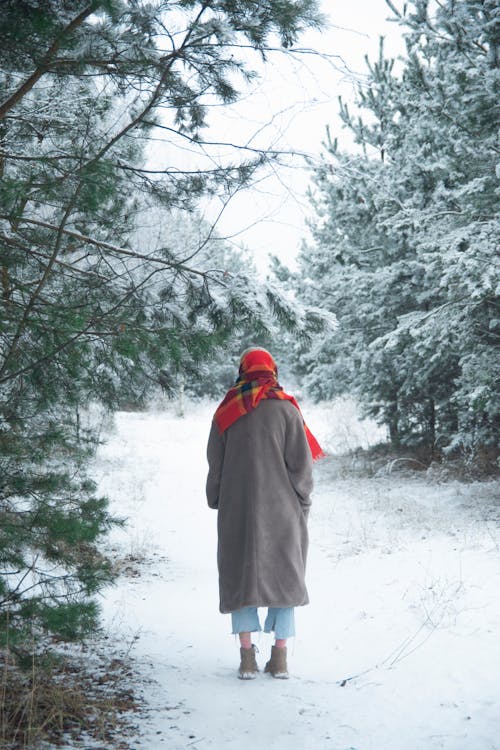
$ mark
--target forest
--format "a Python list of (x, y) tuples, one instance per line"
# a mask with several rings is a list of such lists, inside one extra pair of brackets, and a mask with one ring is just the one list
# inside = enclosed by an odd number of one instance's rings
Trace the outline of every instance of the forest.
[[(332, 95), (332, 118), (339, 113), (356, 146), (349, 149), (327, 132), (320, 163), (310, 167), (311, 238), (303, 241), (295, 270), (274, 258), (265, 279), (256, 269), (250, 248), (239, 250), (219, 236), (217, 225), (202, 218), (201, 201), (217, 194), (224, 202), (253, 182), (262, 169), (281, 158), (272, 150), (234, 149), (195, 168), (181, 164), (184, 146), (206, 154), (211, 108), (234, 104), (256, 76), (251, 59), (265, 60), (269, 46), (291, 51), (308, 29), (320, 29), (325, 21), (316, 0), (158, 0), (148, 3), (137, 0), (3, 0), (0, 17), (0, 276), (0, 663), (3, 673), (33, 665), (34, 655), (50, 653), (55, 644), (81, 642), (99, 627), (98, 595), (117, 575), (106, 549), (106, 537), (127, 520), (113, 512), (91, 473), (92, 462), (103, 439), (100, 422), (88, 418), (93, 408), (101, 414), (143, 409), (154, 394), (215, 397), (233, 378), (232, 362), (247, 340), (277, 351), (285, 367), (299, 374), (301, 390), (317, 402), (354, 396), (363, 414), (387, 430), (386, 451), (427, 462), (457, 460), (475, 477), (498, 471), (500, 339), (498, 221), (500, 163), (498, 131), (500, 16), (495, 0), (410, 0), (403, 8), (388, 0), (388, 10), (404, 32), (406, 52), (399, 64), (385, 54), (383, 42), (377, 60), (367, 60), (368, 82), (360, 86), (355, 107)], [(166, 158), (152, 159), (156, 141), (161, 138)], [(22, 730), (8, 747), (28, 747)]]

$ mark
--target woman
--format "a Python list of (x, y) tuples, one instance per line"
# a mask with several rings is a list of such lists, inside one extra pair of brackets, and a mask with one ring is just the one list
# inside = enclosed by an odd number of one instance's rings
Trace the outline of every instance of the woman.
[(308, 542), (307, 523), (312, 485), (312, 461), (323, 455), (320, 446), (305, 425), (297, 403), (293, 397), (285, 393), (277, 381), (277, 367), (270, 353), (260, 347), (243, 351), (240, 362), (239, 377), (215, 412), (207, 448), (209, 468), (206, 488), (208, 505), (218, 511), (218, 556), (220, 612), (232, 614), (232, 633), (239, 633), (241, 662), (238, 675), (242, 679), (254, 679), (258, 670), (250, 633), (261, 630), (257, 607), (269, 607), (264, 627), (265, 632), (274, 631), (276, 640), (265, 668), (275, 678), (288, 678), (286, 641), (295, 634), (294, 607), (307, 604), (309, 600), (305, 584), (305, 570)]

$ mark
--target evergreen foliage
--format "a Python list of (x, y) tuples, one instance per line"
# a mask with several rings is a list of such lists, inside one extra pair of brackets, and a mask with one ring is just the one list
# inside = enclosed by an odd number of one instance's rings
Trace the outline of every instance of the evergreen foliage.
[(315, 174), (314, 203), (317, 219), (311, 226), (315, 241), (303, 247), (294, 286), (306, 301), (334, 311), (340, 322), (336, 337), (318, 339), (314, 346), (302, 352), (301, 361), (306, 380), (319, 399), (354, 391), (367, 413), (387, 425), (393, 445), (424, 445), (432, 451), (462, 449), (473, 456), (481, 447), (498, 445), (499, 412), (498, 377), (500, 370), (499, 344), (498, 183), (498, 129), (500, 20), (497, 3), (477, 0), (445, 0), (435, 6), (423, 0), (411, 0), (402, 14), (391, 4), (405, 30), (407, 52), (398, 75), (393, 61), (385, 58), (382, 43), (378, 61), (369, 65), (368, 85), (359, 89), (359, 112), (352, 114), (341, 101), (341, 117), (360, 145), (357, 154), (346, 154), (329, 138), (322, 164)]
[[(183, 209), (188, 226), (199, 196), (216, 193), (227, 199), (235, 189), (240, 189), (270, 156), (264, 152), (228, 159), (207, 168), (180, 169), (178, 153), (182, 144), (203, 148), (202, 132), (210, 106), (227, 104), (238, 98), (237, 86), (254, 76), (248, 62), (251, 48), (265, 56), (266, 45), (276, 37), (289, 47), (304, 28), (320, 24), (315, 0), (214, 0), (142, 3), (131, 0), (4, 0), (0, 16), (0, 263), (1, 285), (0, 364), (0, 638), (21, 643), (27, 630), (76, 639), (96, 627), (95, 592), (113, 576), (102, 549), (106, 532), (116, 523), (86, 472), (99, 436), (81, 417), (92, 400), (112, 409), (131, 402), (140, 405), (151, 383), (171, 384), (172, 375), (192, 370), (241, 323), (265, 326), (272, 313), (298, 328), (304, 319), (269, 286), (256, 287), (251, 277), (212, 263), (213, 230), (187, 243), (172, 215)], [(159, 170), (145, 168), (146, 152), (160, 135), (166, 145)], [(147, 212), (163, 230), (155, 235), (140, 229)]]

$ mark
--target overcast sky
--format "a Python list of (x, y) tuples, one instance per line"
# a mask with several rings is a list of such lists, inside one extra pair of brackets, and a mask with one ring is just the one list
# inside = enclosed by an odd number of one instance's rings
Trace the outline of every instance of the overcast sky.
[[(321, 33), (307, 33), (298, 46), (315, 50), (328, 56), (300, 54), (294, 57), (278, 52), (272, 53), (265, 67), (263, 78), (249, 89), (237, 105), (214, 112), (211, 118), (212, 127), (204, 136), (220, 141), (301, 152), (319, 159), (327, 125), (343, 147), (350, 148), (349, 134), (341, 125), (338, 115), (338, 95), (352, 102), (356, 81), (361, 81), (366, 73), (365, 54), (372, 60), (378, 56), (379, 36), (384, 35), (386, 52), (392, 56), (400, 54), (404, 48), (400, 29), (396, 23), (385, 20), (392, 14), (384, 0), (323, 0), (322, 7), (331, 27)], [(275, 254), (291, 266), (303, 236), (307, 236), (306, 217), (311, 214), (305, 192), (311, 179), (302, 157), (287, 158), (290, 167), (277, 169), (274, 174), (267, 172), (254, 188), (237, 194), (225, 208), (218, 223), (218, 231), (236, 244), (250, 248), (261, 270), (265, 268), (268, 253)], [(206, 206), (206, 216), (212, 220), (221, 210), (220, 200)]]

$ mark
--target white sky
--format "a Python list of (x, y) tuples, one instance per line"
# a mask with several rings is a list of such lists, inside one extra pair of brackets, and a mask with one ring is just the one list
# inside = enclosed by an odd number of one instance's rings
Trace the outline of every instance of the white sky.
[[(378, 55), (380, 34), (384, 36), (386, 53), (395, 56), (403, 52), (404, 47), (399, 26), (386, 20), (392, 13), (384, 0), (322, 0), (322, 10), (329, 19), (330, 28), (321, 33), (309, 32), (301, 39), (299, 47), (312, 49), (330, 56), (328, 60), (314, 55), (303, 55), (293, 58), (278, 51), (271, 55), (264, 69), (263, 79), (253, 85), (237, 105), (216, 110), (210, 117), (211, 127), (203, 137), (235, 143), (254, 146), (297, 151), (318, 159), (328, 124), (333, 136), (338, 136), (341, 147), (348, 149), (351, 144), (349, 133), (343, 128), (338, 115), (338, 95), (347, 101), (353, 101), (355, 82), (361, 80), (366, 72), (365, 54), (373, 61)], [(291, 266), (303, 237), (307, 236), (306, 218), (310, 212), (306, 191), (311, 178), (303, 157), (286, 157), (290, 166), (277, 169), (274, 174), (267, 169), (256, 186), (235, 196), (226, 207), (218, 223), (218, 231), (237, 245), (250, 248), (259, 268), (265, 271), (267, 255), (274, 254)], [(206, 217), (213, 221), (222, 208), (221, 200), (214, 200), (206, 209)]]

